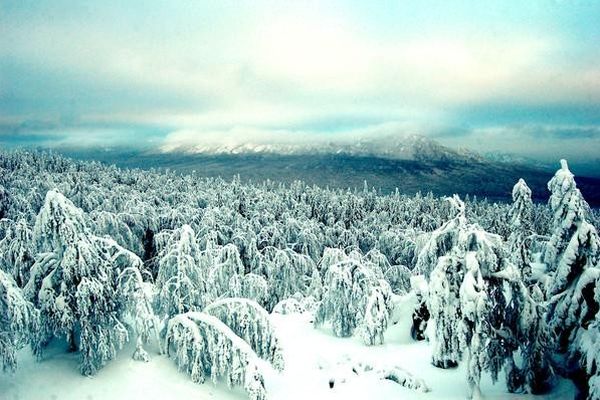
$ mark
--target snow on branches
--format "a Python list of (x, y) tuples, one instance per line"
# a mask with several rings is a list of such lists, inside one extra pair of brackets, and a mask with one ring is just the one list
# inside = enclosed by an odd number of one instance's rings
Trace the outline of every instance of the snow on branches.
[(428, 305), (431, 317), (435, 322), (435, 329), (434, 334), (435, 338), (432, 356), (432, 364), (441, 368), (451, 368), (457, 366), (461, 356), (457, 323), (461, 317), (460, 308), (459, 293), (465, 271), (463, 260), (458, 257), (450, 255), (439, 258), (437, 265), (431, 274), (431, 279), (429, 287), (429, 298)]
[[(580, 332), (576, 342), (578, 351), (581, 355), (581, 363), (588, 377), (588, 393), (589, 399), (597, 400), (600, 399), (600, 346), (597, 344), (600, 343), (600, 312), (597, 308), (593, 320), (585, 329)], [(596, 304), (600, 304), (600, 286), (597, 281), (594, 295)], [(600, 271), (596, 270), (596, 279), (600, 278)]]
[(122, 321), (129, 297), (119, 289), (118, 276), (126, 267), (141, 268), (141, 260), (109, 238), (100, 238), (92, 235), (87, 227), (84, 213), (57, 191), (49, 191), (36, 220), (34, 235), (40, 251), (31, 271), (30, 278), (25, 287), (26, 296), (41, 310), (40, 337), (34, 349), (39, 352), (52, 337), (66, 337), (72, 350), (79, 348), (81, 358), (80, 369), (83, 374), (91, 375), (113, 358), (128, 338), (128, 331)]
[(378, 278), (381, 274), (376, 265), (363, 260), (340, 254), (330, 252), (330, 259), (341, 259), (341, 261), (328, 266), (325, 275), (325, 292), (316, 313), (315, 326), (321, 326), (326, 322), (330, 322), (334, 335), (342, 337), (351, 336), (357, 327), (361, 327), (361, 335), (366, 344), (374, 344), (383, 342), (383, 334), (388, 324), (391, 305), (391, 289), (388, 283)]
[(156, 284), (159, 291), (158, 302), (159, 312), (164, 316), (170, 317), (174, 315), (192, 310), (199, 310), (205, 305), (208, 290), (206, 272), (200, 266), (201, 251), (197, 243), (193, 229), (187, 224), (178, 229), (173, 231), (164, 248), (159, 254), (159, 269)]
[[(599, 276), (600, 254), (600, 238), (595, 227), (588, 222), (589, 209), (579, 190), (576, 186), (573, 174), (569, 171), (566, 161), (561, 160), (561, 168), (547, 185), (551, 191), (550, 205), (553, 215), (553, 233), (546, 247), (544, 256), (550, 275), (546, 285), (546, 294), (549, 304), (547, 319), (549, 328), (556, 337), (555, 351), (560, 354), (566, 354), (570, 360), (581, 358), (579, 365), (584, 364), (583, 359), (593, 360), (586, 348), (579, 350), (577, 338), (589, 337), (597, 327), (597, 312), (600, 307), (600, 300), (597, 295), (600, 280)], [(592, 387), (597, 382), (598, 370), (584, 368), (591, 385), (590, 390), (597, 390)], [(569, 373), (573, 373), (568, 365), (559, 365)], [(583, 343), (580, 339), (579, 344)]]
[(21, 287), (28, 281), (30, 269), (34, 262), (35, 253), (33, 237), (33, 233), (26, 220), (21, 218), (15, 222), (9, 220), (5, 220), (8, 224), (5, 235), (0, 241), (0, 267), (11, 273), (18, 286)]
[(14, 371), (17, 365), (16, 352), (25, 345), (32, 342), (38, 328), (39, 313), (30, 302), (25, 299), (21, 290), (9, 274), (0, 269), (0, 362), (4, 371)]
[(202, 383), (209, 377), (215, 384), (219, 378), (224, 379), (229, 387), (238, 386), (244, 387), (251, 400), (266, 400), (266, 391), (264, 385), (264, 379), (257, 367), (257, 357), (249, 344), (239, 337), (227, 326), (216, 317), (200, 312), (189, 312), (172, 317), (167, 326), (166, 345), (167, 354), (171, 356), (174, 350), (174, 357), (180, 369), (191, 375), (192, 380), (197, 383)]
[[(113, 357), (129, 335), (137, 339), (135, 359), (148, 359), (144, 346), (158, 337), (159, 324), (155, 312), (164, 319), (189, 311), (200, 311), (213, 301), (230, 297), (250, 299), (213, 308), (229, 330), (246, 339), (255, 352), (275, 363), (269, 329), (251, 299), (267, 309), (285, 313), (315, 310), (315, 325), (328, 325), (338, 337), (358, 334), (367, 345), (381, 343), (390, 318), (391, 296), (409, 291), (411, 278), (417, 275), (429, 280), (414, 314), (415, 337), (424, 339), (423, 323), (430, 314), (433, 320), (433, 363), (444, 368), (454, 366), (463, 358), (474, 397), (482, 371), (490, 373), (494, 381), (504, 367), (509, 391), (541, 392), (549, 386), (554, 370), (565, 375), (582, 372), (590, 385), (590, 396), (598, 396), (598, 358), (594, 345), (598, 332), (600, 240), (597, 233), (598, 213), (587, 206), (565, 161), (547, 186), (551, 192), (549, 206), (531, 203), (531, 191), (522, 179), (512, 188), (513, 205), (470, 199), (443, 199), (428, 195), (380, 195), (367, 187), (361, 191), (327, 189), (298, 182), (289, 185), (272, 182), (248, 183), (169, 172), (124, 170), (95, 163), (75, 162), (56, 155), (33, 152), (0, 152), (0, 268), (3, 272), (3, 290), (9, 289), (0, 316), (5, 362), (12, 369), (12, 352), (31, 340), (36, 355), (52, 338), (66, 338), (74, 350), (80, 350), (82, 373), (91, 374)], [(238, 380), (257, 398), (264, 396), (264, 380), (258, 369), (248, 367)], [(254, 323), (264, 327), (263, 333), (254, 332)], [(189, 336), (181, 326), (171, 330)]]
[(269, 362), (278, 370), (283, 370), (284, 366), (284, 360), (279, 338), (277, 336), (268, 314), (259, 304), (252, 300), (241, 298), (225, 298), (212, 303), (202, 311), (219, 319), (233, 331), (236, 335), (245, 340), (259, 357)]
[(521, 179), (514, 185), (512, 193), (513, 203), (507, 214), (510, 220), (511, 230), (507, 244), (511, 260), (521, 271), (523, 279), (527, 282), (531, 280), (531, 237), (533, 233), (533, 204), (531, 198), (531, 191), (523, 179)]
[(456, 213), (456, 215), (430, 234), (422, 249), (419, 251), (415, 268), (416, 272), (428, 278), (438, 262), (439, 258), (449, 253), (458, 244), (460, 232), (466, 228), (465, 205), (455, 194), (454, 197), (447, 199)]

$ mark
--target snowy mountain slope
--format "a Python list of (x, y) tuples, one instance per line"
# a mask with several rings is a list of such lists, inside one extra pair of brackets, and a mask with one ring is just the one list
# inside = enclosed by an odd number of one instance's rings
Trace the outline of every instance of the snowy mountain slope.
[(299, 155), (337, 155), (373, 157), (396, 160), (448, 161), (453, 160), (470, 161), (481, 161), (482, 157), (475, 153), (464, 149), (457, 150), (444, 146), (433, 140), (419, 135), (390, 135), (374, 138), (363, 138), (355, 140), (321, 141), (316, 142), (309, 140), (305, 142), (285, 143), (238, 142), (230, 143), (202, 143), (191, 146), (163, 145), (160, 150), (164, 153), (177, 153), (203, 155), (278, 155), (282, 156)]
[[(261, 181), (267, 179), (284, 182), (301, 180), (307, 183), (336, 188), (362, 188), (364, 181), (385, 193), (393, 192), (397, 188), (402, 193), (431, 192), (437, 195), (468, 194), (500, 201), (509, 201), (512, 185), (520, 178), (524, 178), (533, 190), (533, 199), (544, 202), (549, 197), (546, 184), (553, 174), (553, 168), (522, 157), (500, 153), (490, 153), (482, 155), (467, 149), (453, 149), (424, 136), (399, 134), (351, 140), (290, 142), (284, 143), (253, 141), (225, 141), (186, 145), (166, 144), (155, 150), (79, 151), (63, 151), (68, 155), (77, 158), (100, 160), (123, 167), (144, 168), (165, 168), (185, 173), (195, 171), (198, 176), (220, 177), (227, 179), (239, 174), (243, 180)], [(580, 172), (575, 168), (580, 188), (592, 207), (600, 206), (600, 178), (589, 178), (584, 175), (590, 169), (585, 169)]]
[[(261, 181), (267, 179), (289, 183), (298, 180), (311, 184), (336, 188), (362, 188), (364, 181), (385, 193), (393, 192), (397, 188), (402, 193), (431, 192), (437, 195), (468, 194), (500, 201), (509, 201), (512, 185), (520, 178), (524, 178), (532, 189), (534, 201), (546, 201), (548, 197), (546, 184), (552, 175), (554, 169), (525, 158), (506, 154), (495, 153), (482, 155), (467, 149), (455, 149), (442, 145), (436, 141), (420, 135), (396, 135), (350, 140), (287, 143), (259, 142), (210, 142), (188, 146), (166, 145), (154, 150), (126, 150), (101, 152), (65, 151), (70, 157), (99, 160), (123, 167), (144, 168), (165, 168), (185, 173), (195, 171), (198, 176), (220, 177), (227, 179), (239, 174), (243, 180)], [(600, 206), (600, 178), (589, 178), (584, 175), (590, 169), (585, 169), (580, 172), (574, 168), (580, 188), (592, 207)]]

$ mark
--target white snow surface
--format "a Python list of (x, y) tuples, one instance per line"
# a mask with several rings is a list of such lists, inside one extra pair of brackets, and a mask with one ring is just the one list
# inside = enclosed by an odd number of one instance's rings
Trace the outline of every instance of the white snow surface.
[[(464, 365), (452, 370), (437, 369), (430, 364), (432, 344), (425, 342), (414, 342), (409, 335), (410, 314), (406, 314), (386, 331), (385, 344), (380, 346), (365, 346), (359, 337), (335, 338), (327, 326), (316, 330), (311, 323), (312, 315), (305, 313), (284, 315), (272, 313), (271, 318), (280, 338), (286, 361), (286, 369), (280, 374), (265, 364), (265, 382), (270, 400), (370, 399), (465, 399), (469, 395)], [(248, 399), (242, 388), (227, 389), (225, 382), (215, 385), (211, 383), (195, 384), (186, 373), (178, 371), (174, 361), (150, 351), (151, 360), (146, 363), (132, 360), (131, 355), (135, 347), (133, 342), (93, 377), (84, 377), (78, 373), (78, 354), (65, 352), (66, 346), (61, 343), (50, 347), (43, 362), (36, 362), (28, 349), (19, 353), (19, 364), (16, 374), (0, 374), (0, 399), (15, 400), (93, 400), (104, 399), (117, 400), (212, 399), (217, 400)], [(492, 384), (490, 378), (484, 376), (481, 387), (484, 399), (565, 399), (574, 397), (574, 386), (570, 381), (560, 380), (551, 394), (545, 396), (513, 395), (507, 393), (503, 383)], [(417, 378), (422, 378), (431, 391), (426, 393), (405, 388), (391, 381), (381, 379), (375, 374), (362, 373), (358, 375), (351, 369), (358, 364), (369, 364), (377, 368), (401, 368)], [(334, 379), (334, 388), (329, 388), (329, 380)]]

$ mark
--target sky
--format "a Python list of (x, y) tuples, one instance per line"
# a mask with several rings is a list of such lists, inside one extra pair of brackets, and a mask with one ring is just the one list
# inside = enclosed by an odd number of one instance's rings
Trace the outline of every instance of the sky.
[(422, 134), (456, 147), (521, 154), (540, 159), (568, 157), (590, 160), (600, 159), (600, 0), (408, 1), (171, 1), (137, 0), (127, 1), (1, 0), (0, 5), (0, 145), (83, 146), (157, 146), (163, 148), (211, 141), (242, 142), (299, 142), (366, 134)]

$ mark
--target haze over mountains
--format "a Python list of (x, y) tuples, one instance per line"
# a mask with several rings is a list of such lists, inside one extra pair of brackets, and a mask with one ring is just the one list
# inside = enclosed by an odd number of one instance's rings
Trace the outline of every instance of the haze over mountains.
[[(519, 178), (524, 178), (533, 190), (533, 198), (543, 202), (548, 196), (546, 185), (559, 164), (549, 165), (505, 154), (490, 154), (482, 155), (466, 149), (454, 149), (443, 145), (432, 139), (417, 135), (397, 135), (373, 138), (349, 139), (337, 141), (316, 141), (305, 143), (268, 143), (259, 141), (215, 142), (176, 146), (162, 146), (149, 150), (65, 150), (66, 154), (79, 158), (96, 159), (123, 167), (146, 168), (167, 168), (174, 171), (228, 179), (239, 174), (242, 179), (257, 181), (268, 179), (287, 183), (298, 180), (311, 184), (341, 188), (362, 188), (365, 180), (369, 186), (388, 193), (398, 188), (401, 193), (431, 192), (437, 195), (466, 194), (502, 201), (509, 201), (512, 187)], [(577, 182), (585, 197), (592, 206), (600, 206), (600, 179), (577, 175)]]

